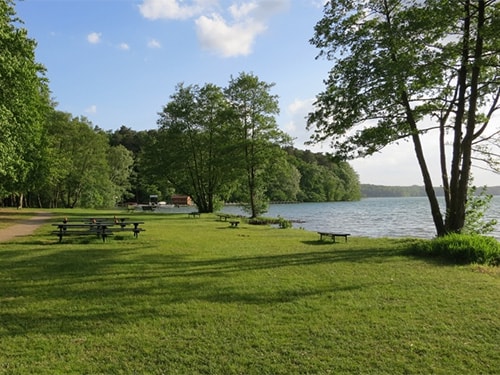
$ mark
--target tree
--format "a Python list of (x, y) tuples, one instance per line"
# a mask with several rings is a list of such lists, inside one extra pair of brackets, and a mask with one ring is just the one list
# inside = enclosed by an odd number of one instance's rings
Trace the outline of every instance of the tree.
[(265, 189), (266, 187), (266, 196), (272, 201), (296, 201), (300, 190), (300, 182), (301, 176), (299, 171), (290, 159), (291, 158), (284, 149), (273, 158), (273, 163), (268, 164), (265, 172), (266, 178)]
[(227, 98), (231, 104), (237, 120), (239, 130), (237, 136), (234, 140), (241, 151), (241, 155), (244, 165), (245, 177), (248, 194), (249, 210), (252, 218), (256, 217), (266, 209), (264, 174), (266, 167), (273, 159), (277, 149), (272, 145), (284, 145), (290, 141), (288, 136), (279, 130), (274, 116), (279, 113), (278, 98), (269, 92), (274, 85), (261, 81), (254, 74), (241, 73), (237, 78), (232, 77), (225, 91)]
[(46, 131), (46, 142), (43, 161), (40, 165), (43, 172), (44, 181), (36, 192), (50, 207), (57, 207), (61, 204), (66, 207), (71, 208), (78, 206), (89, 207), (109, 207), (114, 205), (117, 192), (116, 184), (119, 179), (111, 174), (118, 168), (115, 164), (112, 169), (108, 161), (110, 147), (107, 134), (101, 130), (92, 126), (91, 122), (84, 118), (73, 118), (70, 114), (54, 110), (47, 120)]
[[(470, 179), (472, 162), (482, 160), (492, 166), (495, 161), (494, 139), (498, 139), (499, 129), (491, 120), (494, 113), (499, 107), (500, 85), (500, 2), (496, 0), (370, 0), (366, 1), (338, 0), (325, 4), (323, 19), (318, 22), (311, 43), (321, 50), (320, 55), (335, 61), (329, 74), (324, 92), (318, 94), (314, 111), (308, 116), (308, 128), (315, 128), (314, 141), (331, 140), (337, 156), (345, 159), (369, 155), (380, 150), (386, 145), (408, 139), (412, 140), (438, 236), (461, 231), (465, 223), (468, 184)], [(437, 137), (440, 147), (439, 163), (441, 170), (441, 180), (445, 193), (445, 214), (444, 218), (433, 188), (433, 184), (422, 144), (426, 137)]]
[(22, 196), (33, 182), (29, 174), (36, 170), (36, 164), (39, 157), (43, 120), (49, 107), (48, 92), (43, 66), (35, 61), (36, 42), (28, 38), (26, 29), (19, 27), (22, 22), (16, 17), (12, 0), (0, 0), (0, 134), (0, 192), (4, 197), (8, 194), (20, 196), (19, 203), (22, 204)]
[(123, 201), (123, 199), (132, 196), (128, 192), (131, 187), (130, 180), (134, 163), (133, 153), (122, 145), (118, 145), (113, 147), (109, 147), (107, 153), (107, 158), (110, 174), (109, 179), (113, 187), (113, 195), (117, 201)]
[(230, 109), (221, 88), (211, 84), (207, 84), (202, 87), (195, 85), (186, 86), (179, 84), (169, 103), (165, 106), (160, 114), (158, 138), (151, 153), (157, 161), (156, 167), (159, 176), (166, 176), (169, 182), (175, 186), (177, 192), (190, 195), (198, 207), (200, 212), (213, 212), (220, 198), (227, 192), (226, 187), (234, 180), (236, 164), (233, 151)]

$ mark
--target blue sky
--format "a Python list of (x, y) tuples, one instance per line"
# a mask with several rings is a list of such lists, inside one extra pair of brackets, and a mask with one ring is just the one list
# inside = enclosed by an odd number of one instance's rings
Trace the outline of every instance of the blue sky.
[[(197, 84), (213, 83), (223, 87), (227, 85), (231, 76), (236, 76), (241, 72), (253, 73), (264, 81), (275, 84), (272, 93), (279, 96), (281, 112), (277, 119), (280, 128), (295, 138), (295, 147), (305, 149), (303, 142), (309, 138), (305, 125), (305, 117), (311, 108), (315, 95), (322, 91), (331, 62), (314, 59), (318, 52), (308, 41), (313, 35), (313, 28), (322, 15), (322, 0), (23, 0), (16, 3), (16, 14), (24, 21), (30, 37), (37, 41), (37, 61), (45, 65), (50, 88), (59, 110), (86, 117), (95, 125), (107, 130), (117, 130), (123, 125), (136, 130), (156, 129), (158, 114), (169, 99), (178, 83)], [(362, 183), (390, 185), (423, 185), (410, 144), (388, 148), (374, 157), (351, 162)], [(475, 172), (475, 181), (480, 184), (500, 185), (500, 178), (490, 173)], [(330, 151), (327, 145), (318, 145), (311, 150), (322, 152)]]

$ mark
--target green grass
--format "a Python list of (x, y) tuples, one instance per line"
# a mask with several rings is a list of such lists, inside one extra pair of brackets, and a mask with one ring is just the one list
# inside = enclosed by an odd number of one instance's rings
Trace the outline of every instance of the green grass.
[[(182, 215), (170, 215), (134, 213), (134, 217), (145, 221), (145, 231), (135, 240), (130, 232), (104, 243), (97, 239), (71, 238), (58, 245), (56, 236), (47, 234), (54, 228), (47, 224), (33, 236), (0, 244), (0, 374), (328, 374), (498, 374), (500, 362), (500, 278), (497, 267), (454, 266), (434, 260), (423, 260), (405, 255), (413, 240), (350, 238), (348, 243), (319, 242), (317, 233), (294, 229), (281, 229), (243, 224), (234, 229), (211, 214), (195, 219)], [(54, 211), (54, 222), (63, 217), (113, 216), (117, 212), (64, 211)]]

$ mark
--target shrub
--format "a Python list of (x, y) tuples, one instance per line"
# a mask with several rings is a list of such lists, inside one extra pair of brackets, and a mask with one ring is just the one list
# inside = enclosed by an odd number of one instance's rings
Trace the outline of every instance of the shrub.
[(278, 227), (282, 229), (291, 228), (293, 223), (289, 220), (284, 219), (280, 217), (276, 218), (263, 217), (260, 217), (256, 218), (247, 220), (249, 224), (258, 225), (275, 225), (280, 226)]
[(486, 234), (492, 232), (497, 223), (496, 219), (485, 220), (485, 215), (487, 210), (490, 206), (493, 196), (485, 192), (488, 190), (484, 186), (478, 194), (476, 186), (470, 186), (469, 188), (465, 220), (464, 233), (473, 234)]
[(467, 263), (475, 263), (496, 266), (500, 265), (500, 244), (495, 238), (477, 235), (455, 234), (449, 234), (449, 235), (431, 240), (421, 241), (416, 242), (412, 247), (412, 252), (417, 255), (425, 256), (440, 257), (447, 259), (453, 262), (462, 264)]

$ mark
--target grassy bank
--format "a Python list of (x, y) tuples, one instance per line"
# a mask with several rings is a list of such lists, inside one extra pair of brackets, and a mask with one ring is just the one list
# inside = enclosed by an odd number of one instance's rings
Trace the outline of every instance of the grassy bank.
[[(54, 228), (46, 224), (33, 236), (0, 245), (0, 343), (0, 374), (306, 374), (345, 373), (368, 374), (498, 374), (500, 329), (500, 278), (496, 270), (471, 266), (453, 266), (410, 257), (404, 254), (410, 240), (349, 238), (347, 243), (319, 242), (317, 233), (242, 224), (236, 229), (210, 215), (193, 218), (179, 214), (171, 215), (132, 213), (134, 217), (145, 221), (145, 231), (135, 240), (130, 232), (115, 236), (105, 243), (95, 239), (74, 239), (58, 244), (57, 237), (47, 234)], [(81, 211), (54, 211), (54, 223), (63, 217), (90, 217), (96, 213)], [(111, 216), (117, 212), (100, 212), (98, 216)]]

